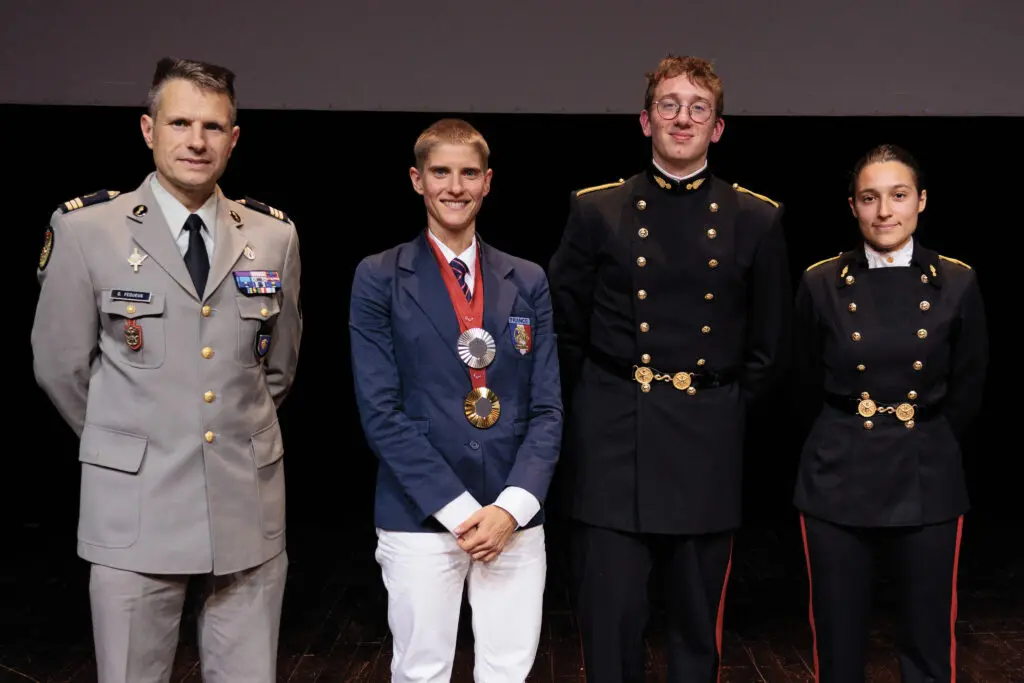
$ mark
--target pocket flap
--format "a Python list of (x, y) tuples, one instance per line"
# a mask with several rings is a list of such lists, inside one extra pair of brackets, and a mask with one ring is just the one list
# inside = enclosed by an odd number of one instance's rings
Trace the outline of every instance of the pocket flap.
[(83, 430), (80, 442), (79, 457), (80, 462), (86, 463), (130, 473), (138, 473), (146, 450), (148, 441), (147, 437), (112, 430), (87, 424)]
[(152, 316), (163, 315), (165, 306), (165, 299), (163, 294), (151, 293), (149, 301), (136, 301), (114, 300), (110, 297), (113, 290), (103, 290), (101, 306), (102, 312), (108, 314), (130, 319)]
[(279, 422), (275, 422), (252, 435), (251, 439), (255, 464), (257, 469), (267, 466), (281, 459), (284, 453), (283, 440)]
[(237, 301), (240, 317), (244, 319), (266, 320), (278, 314), (280, 310), (280, 305), (277, 299), (273, 297), (237, 297)]

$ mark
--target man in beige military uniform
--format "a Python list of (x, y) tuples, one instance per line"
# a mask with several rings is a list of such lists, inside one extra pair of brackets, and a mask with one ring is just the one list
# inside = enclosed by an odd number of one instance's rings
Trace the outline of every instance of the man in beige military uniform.
[(158, 66), (141, 128), (157, 169), (133, 193), (101, 192), (68, 201), (52, 215), (39, 264), (41, 291), (32, 331), (35, 377), (80, 440), (81, 484), (78, 554), (91, 563), (90, 594), (100, 683), (168, 681), (176, 649), (181, 612), (189, 580), (203, 581), (199, 644), (205, 681), (274, 682), (281, 603), (286, 579), (284, 449), (276, 411), (293, 383), (302, 328), (299, 300), (300, 259), (296, 229), (282, 212), (252, 201), (227, 200), (217, 185), (238, 138), (232, 72), (201, 62), (164, 59)]

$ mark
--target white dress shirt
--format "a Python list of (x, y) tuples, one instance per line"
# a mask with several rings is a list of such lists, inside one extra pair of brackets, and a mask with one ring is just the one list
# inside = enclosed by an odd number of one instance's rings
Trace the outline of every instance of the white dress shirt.
[(696, 176), (703, 172), (707, 168), (708, 162), (706, 160), (703, 166), (698, 170), (685, 176), (677, 176), (668, 172), (658, 164), (656, 160), (652, 159), (653, 164), (662, 174), (679, 182), (683, 181)]
[(888, 252), (880, 252), (876, 250), (867, 243), (864, 244), (865, 253), (869, 268), (896, 267), (906, 267), (910, 265), (913, 252), (913, 237), (904, 246), (896, 250)]
[[(509, 486), (503, 490), (493, 504), (509, 512), (520, 528), (536, 515), (540, 508), (540, 503), (534, 495), (520, 487)], [(451, 531), (482, 507), (471, 493), (465, 491), (433, 515), (441, 524)], [(466, 264), (468, 272), (465, 278), (470, 294), (474, 291), (477, 250), (477, 242), (474, 234), (471, 245), (457, 257)], [(432, 232), (428, 230), (430, 237), (439, 248), (445, 259), (449, 264), (456, 256), (455, 252), (440, 241)]]
[[(189, 234), (185, 227), (185, 223), (191, 212), (176, 198), (165, 189), (154, 174), (150, 181), (152, 191), (170, 229), (172, 237), (176, 243), (183, 257), (187, 251)], [(202, 219), (204, 226), (200, 233), (203, 238), (211, 264), (214, 250), (214, 233), (218, 204), (218, 195), (216, 190), (195, 213)]]

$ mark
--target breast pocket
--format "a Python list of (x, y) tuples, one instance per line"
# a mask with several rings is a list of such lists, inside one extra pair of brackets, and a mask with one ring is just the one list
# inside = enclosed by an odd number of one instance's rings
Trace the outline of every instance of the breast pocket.
[(159, 368), (163, 364), (166, 353), (166, 336), (165, 299), (163, 294), (150, 294), (150, 301), (127, 301), (111, 299), (111, 290), (104, 290), (101, 306), (104, 330), (114, 345), (120, 349), (118, 356), (126, 364), (134, 368), (147, 369)]
[(274, 323), (280, 311), (279, 301), (273, 296), (261, 296), (257, 297), (237, 297), (239, 316), (238, 340), (236, 353), (237, 359), (244, 367), (251, 367), (258, 365), (270, 350), (273, 344)]

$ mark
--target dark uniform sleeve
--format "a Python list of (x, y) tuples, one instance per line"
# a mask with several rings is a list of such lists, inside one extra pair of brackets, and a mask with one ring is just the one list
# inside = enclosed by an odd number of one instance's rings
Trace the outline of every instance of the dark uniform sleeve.
[(780, 207), (776, 213), (771, 228), (761, 237), (752, 265), (748, 299), (751, 310), (744, 362), (744, 391), (749, 400), (757, 400), (770, 392), (785, 372), (790, 360), (792, 313), (792, 290), (785, 238), (781, 218), (784, 210)]
[(569, 399), (582, 371), (582, 367), (589, 341), (590, 324), (596, 278), (599, 241), (595, 233), (595, 226), (588, 224), (583, 214), (583, 208), (573, 193), (570, 197), (570, 208), (568, 220), (559, 246), (550, 260), (548, 272), (553, 310), (554, 329), (558, 339), (559, 361), (561, 371), (563, 400)]
[(797, 291), (794, 309), (793, 324), (792, 366), (793, 374), (791, 405), (801, 439), (806, 435), (820, 411), (824, 396), (824, 367), (822, 357), (822, 344), (819, 321), (806, 275), (800, 281)]
[(988, 362), (988, 342), (987, 321), (982, 297), (976, 276), (972, 270), (969, 275), (969, 282), (960, 306), (960, 313), (952, 333), (952, 347), (948, 393), (943, 405), (942, 411), (958, 439), (962, 439), (981, 407)]

